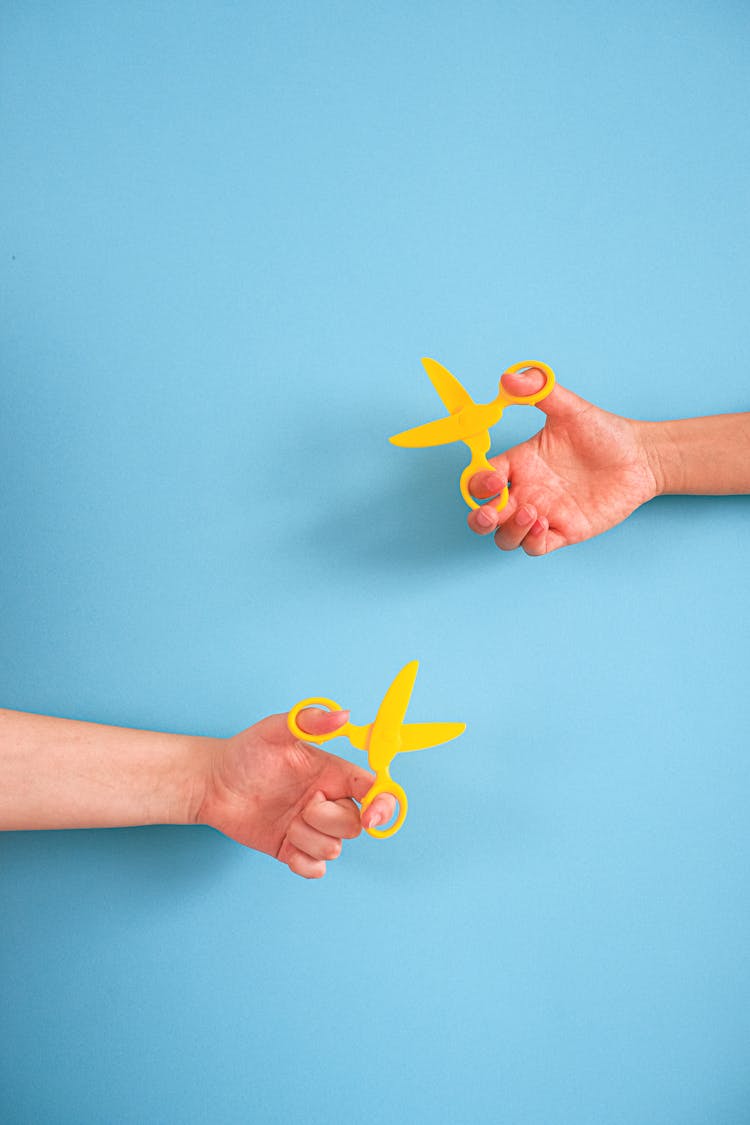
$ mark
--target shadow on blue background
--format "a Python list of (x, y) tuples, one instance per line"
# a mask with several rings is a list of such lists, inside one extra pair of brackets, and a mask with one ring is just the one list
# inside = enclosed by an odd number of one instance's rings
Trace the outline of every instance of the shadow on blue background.
[[(409, 717), (467, 720), (461, 741), (397, 763), (411, 802), (406, 829), (386, 844), (357, 840), (314, 886), (207, 829), (186, 827), (5, 835), (1, 840), (0, 1120), (11, 1125), (163, 1121), (327, 1125), (388, 1114), (393, 1122), (738, 1125), (750, 1116), (747, 620), (748, 499), (672, 497), (650, 503), (603, 537), (540, 560), (500, 553), (468, 532), (457, 485), (464, 449), (394, 450), (387, 435), (440, 413), (418, 359), (435, 355), (485, 401), (508, 363), (537, 356), (553, 364), (561, 382), (610, 410), (651, 420), (747, 407), (748, 9), (739, 3), (559, 4), (312, 4), (3, 5), (0, 39), (2, 362), (0, 381), (0, 687), (4, 706), (133, 726), (226, 735), (309, 694), (332, 694), (364, 722), (398, 667), (415, 656), (422, 662)], [(510, 410), (492, 434), (496, 453), (535, 431), (542, 415)]]

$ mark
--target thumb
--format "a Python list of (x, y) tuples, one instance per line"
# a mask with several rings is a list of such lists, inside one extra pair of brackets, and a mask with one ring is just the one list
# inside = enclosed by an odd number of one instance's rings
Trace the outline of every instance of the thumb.
[[(573, 418), (589, 405), (586, 401), (556, 382), (551, 392), (535, 406), (548, 417), (563, 420)], [(521, 371), (503, 375), (501, 381), (503, 388), (512, 395), (521, 396), (531, 395), (541, 390), (545, 381), (545, 374), (538, 368), (531, 366)]]
[(313, 738), (333, 732), (342, 726), (348, 721), (350, 714), (349, 710), (339, 711), (331, 711), (313, 707), (307, 707), (297, 715), (297, 723), (300, 729)]

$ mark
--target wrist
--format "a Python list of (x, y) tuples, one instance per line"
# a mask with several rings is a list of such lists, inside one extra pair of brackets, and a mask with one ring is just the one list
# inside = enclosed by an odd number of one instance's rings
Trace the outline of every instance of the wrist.
[(644, 422), (640, 421), (635, 423), (638, 428), (645, 466), (653, 489), (651, 498), (671, 492), (679, 491), (678, 483), (681, 473), (682, 455), (679, 446), (670, 431), (668, 422)]
[(660, 466), (654, 447), (655, 437), (648, 428), (651, 424), (631, 419), (622, 419), (631, 430), (632, 447), (635, 454), (632, 468), (638, 483), (637, 487), (638, 497), (636, 506), (646, 503), (658, 495), (661, 487)]
[(651, 474), (654, 479), (656, 494), (724, 495), (750, 492), (750, 412), (654, 422), (638, 423)]
[(223, 739), (195, 736), (174, 736), (178, 743), (174, 748), (174, 754), (168, 778), (163, 790), (162, 819), (155, 822), (194, 825), (204, 822), (201, 813), (206, 803), (213, 773), (213, 763)]
[(678, 493), (689, 492), (685, 440), (685, 434), (680, 431), (679, 422), (639, 422), (642, 443), (649, 474), (653, 483), (653, 496), (664, 496), (670, 493)]

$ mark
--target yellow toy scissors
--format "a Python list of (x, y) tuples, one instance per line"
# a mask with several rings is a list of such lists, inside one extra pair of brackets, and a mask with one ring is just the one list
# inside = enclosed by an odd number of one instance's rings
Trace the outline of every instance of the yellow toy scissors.
[(389, 768), (394, 757), (399, 753), (424, 749), (450, 741), (463, 733), (466, 728), (464, 723), (427, 723), (405, 724), (404, 720), (414, 685), (419, 665), (418, 661), (411, 661), (397, 674), (387, 691), (372, 724), (358, 726), (348, 722), (333, 732), (317, 736), (310, 735), (298, 726), (297, 717), (303, 709), (312, 706), (321, 706), (334, 711), (342, 710), (338, 704), (327, 698), (317, 697), (304, 700), (296, 705), (288, 715), (288, 726), (293, 735), (305, 741), (319, 743), (341, 736), (346, 736), (354, 747), (367, 752), (369, 765), (376, 775), (375, 781), (362, 801), (361, 810), (366, 810), (377, 796), (384, 793), (391, 794), (399, 804), (398, 816), (393, 824), (382, 829), (367, 828), (368, 833), (375, 838), (385, 838), (393, 835), (403, 826), (408, 805), (405, 790), (391, 778)]
[[(494, 471), (486, 456), (491, 444), (489, 428), (499, 421), (507, 405), (535, 405), (552, 391), (555, 381), (554, 371), (547, 365), (538, 361), (517, 363), (507, 368), (503, 374), (512, 374), (531, 367), (540, 369), (547, 377), (544, 386), (533, 395), (519, 396), (507, 392), (500, 383), (498, 396), (488, 404), (476, 403), (457, 378), (435, 360), (423, 357), (422, 363), (439, 396), (450, 413), (449, 417), (430, 422), (399, 433), (389, 439), (394, 445), (412, 448), (421, 448), (463, 441), (471, 451), (472, 456), (460, 479), (461, 494), (469, 507), (476, 509), (479, 505), (470, 494), (468, 484), (472, 476), (480, 470)], [(498, 500), (491, 502), (499, 512), (508, 503), (508, 489), (506, 484)]]

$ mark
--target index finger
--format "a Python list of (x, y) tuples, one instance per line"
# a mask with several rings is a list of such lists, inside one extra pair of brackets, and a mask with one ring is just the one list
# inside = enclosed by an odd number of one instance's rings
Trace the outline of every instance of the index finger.
[(499, 495), (507, 483), (507, 474), (497, 468), (491, 471), (482, 470), (474, 474), (469, 481), (469, 492), (476, 500), (485, 500)]
[(359, 835), (361, 831), (359, 811), (353, 800), (348, 797), (329, 801), (322, 792), (314, 798), (302, 811), (302, 818), (311, 827), (322, 833), (334, 837), (352, 839)]
[[(373, 818), (378, 817), (377, 823), (387, 823), (393, 815), (396, 809), (397, 802), (391, 794), (384, 792), (377, 795), (364, 813), (363, 826), (371, 827)], [(349, 778), (349, 792), (359, 803), (363, 802), (370, 791), (375, 781), (374, 775), (368, 771), (358, 769)]]
[(302, 816), (308, 825), (328, 835), (344, 838), (354, 838), (359, 835), (363, 826), (367, 828), (388, 823), (394, 815), (396, 805), (394, 798), (388, 794), (382, 794), (375, 798), (361, 818), (359, 809), (351, 798), (341, 798), (334, 800), (325, 799), (323, 794), (319, 794), (321, 799), (311, 801), (302, 812)]
[(376, 797), (362, 815), (362, 826), (368, 829), (387, 824), (393, 817), (396, 810), (397, 802), (391, 794), (383, 793)]

